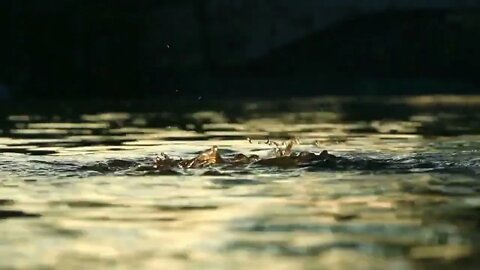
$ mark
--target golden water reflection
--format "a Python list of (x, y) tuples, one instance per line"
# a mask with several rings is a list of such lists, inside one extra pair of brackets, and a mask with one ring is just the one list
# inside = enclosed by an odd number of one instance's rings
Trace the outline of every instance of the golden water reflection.
[[(465, 104), (460, 97), (419, 97), (358, 101), (334, 98), (244, 104), (231, 113), (227, 107), (211, 108), (191, 113), (162, 111), (148, 112), (81, 112), (66, 115), (14, 114), (5, 116), (0, 130), (0, 268), (67, 268), (216, 269), (431, 269), (475, 269), (479, 262), (480, 186), (480, 126), (478, 98), (467, 97)], [(224, 155), (235, 153), (269, 155), (273, 149), (264, 141), (294, 138), (301, 140), (294, 150), (318, 153), (324, 149), (345, 159), (335, 167), (319, 164), (289, 168), (258, 166), (205, 168), (160, 174), (150, 169), (155, 155), (164, 152), (175, 158), (190, 158), (216, 144)]]

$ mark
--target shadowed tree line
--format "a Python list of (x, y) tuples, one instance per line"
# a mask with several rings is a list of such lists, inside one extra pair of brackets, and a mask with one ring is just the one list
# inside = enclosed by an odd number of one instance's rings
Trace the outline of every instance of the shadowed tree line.
[(9, 14), (2, 14), (2, 17), (10, 18), (7, 38), (3, 41), (1, 51), (3, 58), (7, 59), (1, 67), (1, 76), (7, 78), (7, 83), (17, 91), (17, 95), (53, 96), (60, 95), (95, 95), (103, 92), (120, 93), (136, 85), (139, 73), (138, 52), (138, 44), (142, 29), (141, 11), (146, 7), (135, 1), (32, 1), (16, 0), (11, 2), (7, 9)]
[(292, 44), (273, 52), (266, 57), (250, 65), (251, 71), (257, 74), (274, 74), (278, 75), (305, 74), (311, 75), (332, 74), (355, 76), (366, 76), (386, 78), (400, 77), (413, 78), (433, 78), (437, 77), (452, 78), (478, 79), (476, 75), (480, 65), (480, 16), (480, 12), (454, 12), (436, 11), (393, 12), (373, 14), (368, 16), (360, 16), (337, 24), (325, 31), (308, 36)]
[[(275, 95), (307, 94), (357, 94), (373, 88), (375, 94), (404, 93), (422, 93), (422, 86), (409, 88), (409, 80), (438, 81), (438, 91), (449, 91), (441, 88), (445, 79), (453, 90), (457, 82), (460, 86), (459, 91), (474, 93), (480, 83), (477, 74), (480, 67), (480, 11), (453, 11), (446, 10), (428, 11), (393, 12), (360, 16), (339, 23), (324, 31), (319, 32), (277, 50), (244, 66), (218, 67), (208, 64), (209, 54), (215, 54), (209, 48), (209, 40), (205, 38), (195, 44), (204, 54), (205, 64), (199, 67), (182, 67), (182, 63), (176, 63), (175, 67), (159, 69), (148, 65), (143, 60), (161, 52), (153, 50), (144, 52), (148, 31), (154, 31), (145, 14), (154, 9), (161, 9), (165, 5), (176, 5), (183, 1), (136, 1), (132, 0), (122, 1), (107, 0), (97, 1), (66, 0), (62, 1), (46, 0), (42, 1), (13, 0), (0, 2), (2, 41), (0, 45), (0, 84), (7, 86), (16, 98), (32, 97), (61, 98), (88, 98), (101, 97), (122, 98), (179, 95), (174, 90), (180, 87), (184, 96), (231, 94), (257, 96), (264, 92), (272, 92), (268, 88), (275, 89)], [(206, 1), (196, 1), (196, 15), (199, 21), (208, 22), (208, 15), (204, 10)], [(209, 29), (200, 27), (199, 31), (204, 35)], [(435, 82), (426, 92), (436, 88)]]

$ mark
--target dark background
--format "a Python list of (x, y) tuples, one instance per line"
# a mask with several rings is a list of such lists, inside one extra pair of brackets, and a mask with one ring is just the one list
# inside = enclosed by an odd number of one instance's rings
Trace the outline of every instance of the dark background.
[(438, 1), (376, 0), (372, 1), (224, 0), (142, 0), (101, 0), (97, 1), (75, 0), (1, 0), (0, 5), (0, 100), (51, 99), (134, 99), (176, 97), (195, 98), (218, 97), (264, 97), (331, 95), (373, 95), (441, 93), (476, 94), (480, 88), (480, 1)]

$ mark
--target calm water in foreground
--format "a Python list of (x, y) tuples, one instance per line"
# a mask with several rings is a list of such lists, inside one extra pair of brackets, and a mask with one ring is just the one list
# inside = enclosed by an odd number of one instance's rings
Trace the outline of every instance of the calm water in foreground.
[[(228, 106), (202, 100), (187, 109), (137, 104), (101, 111), (85, 107), (64, 105), (54, 109), (25, 112), (21, 108), (0, 114), (0, 268), (57, 269), (350, 269), (476, 269), (480, 262), (480, 97), (436, 97), (351, 99), (347, 98), (325, 98), (268, 102), (237, 102)], [(217, 166), (195, 169), (173, 168), (167, 171), (158, 171), (152, 168), (154, 156), (163, 152), (175, 158), (189, 158), (216, 144), (224, 156), (240, 153), (270, 157), (273, 147), (264, 143), (268, 139), (281, 141), (295, 136), (301, 142), (293, 150), (319, 153), (323, 148), (343, 159), (337, 164), (313, 163), (300, 166)]]

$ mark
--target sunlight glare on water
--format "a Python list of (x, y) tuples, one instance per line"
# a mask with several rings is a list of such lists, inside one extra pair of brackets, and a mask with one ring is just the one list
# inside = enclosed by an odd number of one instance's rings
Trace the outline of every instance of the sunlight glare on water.
[[(74, 104), (68, 113), (37, 110), (30, 112), (12, 111), (0, 117), (0, 268), (67, 269), (137, 268), (148, 269), (429, 269), (475, 269), (480, 253), (480, 182), (480, 97), (429, 96), (424, 97), (376, 99), (328, 98), (266, 102), (239, 102), (226, 105), (209, 105), (200, 109), (151, 107), (134, 104), (127, 110), (93, 111)], [(173, 167), (161, 170), (154, 168), (155, 156), (164, 153), (173, 160), (190, 160), (215, 145), (221, 157), (227, 159), (239, 154), (260, 156), (260, 162), (210, 164), (193, 168)], [(273, 143), (294, 138), (299, 140), (292, 157), (275, 157)], [(318, 154), (325, 149), (336, 159), (314, 159), (301, 163), (290, 161), (302, 152)]]

